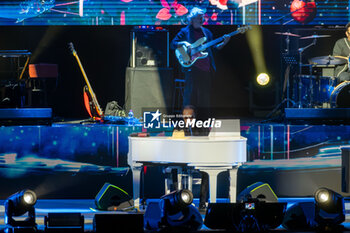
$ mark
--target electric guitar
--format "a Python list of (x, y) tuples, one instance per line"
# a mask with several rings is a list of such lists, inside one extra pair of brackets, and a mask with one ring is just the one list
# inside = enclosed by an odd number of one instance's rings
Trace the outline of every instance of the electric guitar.
[(91, 117), (97, 120), (101, 120), (102, 116), (103, 116), (103, 112), (97, 100), (94, 92), (93, 91), (89, 81), (83, 67), (76, 51), (74, 48), (72, 41), (71, 43), (70, 41), (69, 46), (69, 47), (73, 55), (76, 59), (80, 68), (86, 83), (84, 87), (84, 99), (85, 107)]
[[(206, 43), (205, 43), (207, 39), (206, 37), (202, 37), (192, 44), (186, 41), (182, 41), (184, 43), (175, 50), (175, 54), (180, 64), (184, 67), (189, 67), (193, 65), (198, 59), (200, 59), (204, 58), (208, 56), (208, 52), (204, 52), (206, 49), (217, 44), (222, 42), (224, 40), (224, 36), (223, 36), (213, 40)], [(251, 26), (245, 26), (237, 29), (237, 30), (227, 34), (230, 37), (234, 36), (238, 34), (242, 34), (246, 32), (247, 30), (251, 29)]]

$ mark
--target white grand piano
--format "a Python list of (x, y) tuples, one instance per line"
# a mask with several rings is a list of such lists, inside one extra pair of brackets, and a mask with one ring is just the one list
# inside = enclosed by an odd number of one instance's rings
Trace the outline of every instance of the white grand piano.
[(230, 202), (236, 202), (236, 196), (237, 172), (239, 166), (247, 160), (246, 144), (247, 138), (241, 137), (239, 132), (215, 134), (211, 132), (209, 136), (177, 138), (167, 137), (129, 137), (129, 147), (128, 162), (133, 171), (133, 195), (135, 206), (139, 206), (141, 167), (145, 164), (155, 163), (156, 164), (163, 164), (170, 167), (173, 164), (181, 164), (205, 172), (209, 175), (209, 199), (211, 203), (216, 202), (217, 177), (220, 172), (229, 171), (230, 177), (230, 189), (229, 194)]

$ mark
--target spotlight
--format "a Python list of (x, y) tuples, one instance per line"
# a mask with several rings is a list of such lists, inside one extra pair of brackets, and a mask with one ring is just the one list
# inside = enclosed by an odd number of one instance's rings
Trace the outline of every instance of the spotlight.
[(144, 216), (145, 220), (145, 228), (149, 230), (156, 230), (171, 229), (186, 230), (195, 231), (200, 229), (203, 224), (203, 220), (198, 210), (192, 204), (193, 199), (193, 195), (191, 191), (183, 189), (185, 190), (180, 190), (174, 191), (166, 195), (162, 196), (159, 202), (150, 202), (148, 205)]
[[(31, 190), (27, 189), (18, 192), (10, 196), (5, 202), (5, 224), (9, 227), (25, 227), (34, 229), (36, 228), (35, 217), (35, 210), (34, 206), (37, 200), (36, 193)], [(28, 217), (24, 220), (16, 220), (12, 217), (21, 216), (28, 212)]]
[(326, 231), (330, 232), (342, 230), (342, 225), (339, 225), (345, 220), (344, 205), (344, 198), (339, 194), (329, 189), (325, 188), (320, 188), (314, 193), (314, 202), (304, 202), (296, 203), (289, 207), (286, 213), (285, 217), (283, 221), (283, 227), (290, 231), (296, 231), (301, 230), (308, 231), (312, 230), (312, 231), (316, 230), (321, 232)]
[(180, 211), (184, 209), (193, 202), (193, 195), (191, 191), (184, 189), (185, 190), (174, 191), (168, 194), (161, 197), (162, 201), (160, 202), (164, 205), (166, 205), (162, 208), (166, 208), (169, 213), (175, 213)]
[(264, 73), (260, 73), (257, 77), (256, 79), (258, 84), (262, 86), (263, 86), (267, 85), (270, 81), (270, 78), (268, 74)]
[(337, 225), (341, 223), (345, 220), (345, 215), (344, 210), (345, 212), (344, 200), (343, 196), (329, 189), (325, 188), (321, 188), (316, 191), (314, 196), (316, 204), (315, 205), (315, 219), (318, 224), (322, 226), (333, 225)]

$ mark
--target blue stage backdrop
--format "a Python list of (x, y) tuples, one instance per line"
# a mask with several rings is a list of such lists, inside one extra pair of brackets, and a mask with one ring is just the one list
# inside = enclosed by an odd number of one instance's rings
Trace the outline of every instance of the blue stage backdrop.
[(204, 24), (213, 25), (228, 25), (253, 24), (274, 25), (278, 24), (285, 25), (298, 25), (302, 24), (321, 25), (325, 25), (346, 24), (349, 20), (349, 0), (77, 0), (56, 1), (54, 0), (29, 0), (19, 1), (15, 0), (11, 1), (6, 1), (0, 1), (0, 25), (174, 25), (185, 24), (189, 11), (195, 6), (201, 7), (206, 11)]

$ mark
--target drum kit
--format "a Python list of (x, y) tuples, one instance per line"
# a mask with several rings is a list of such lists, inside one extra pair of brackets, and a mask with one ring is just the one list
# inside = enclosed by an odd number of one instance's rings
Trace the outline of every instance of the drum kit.
[[(350, 81), (339, 83), (334, 75), (336, 66), (348, 64), (349, 60), (343, 57), (325, 56), (314, 57), (308, 60), (310, 64), (302, 64), (302, 55), (305, 50), (316, 44), (316, 39), (330, 37), (330, 35), (316, 35), (318, 34), (302, 37), (300, 35), (287, 32), (275, 32), (275, 34), (281, 35), (286, 37), (286, 46), (285, 53), (283, 53), (284, 62), (289, 66), (296, 65), (298, 70), (292, 81), (292, 99), (289, 98), (290, 92), (289, 88), (290, 88), (289, 78), (286, 78), (285, 82), (287, 103), (287, 107), (289, 107), (289, 102), (293, 103), (293, 107), (302, 108), (350, 108)], [(302, 40), (313, 39), (312, 43), (303, 48), (298, 48), (298, 53), (295, 57), (289, 53), (289, 47), (290, 37), (294, 37)], [(317, 69), (322, 69), (323, 72), (315, 74)], [(305, 73), (305, 67), (307, 68)], [(289, 71), (290, 66), (287, 70)]]

